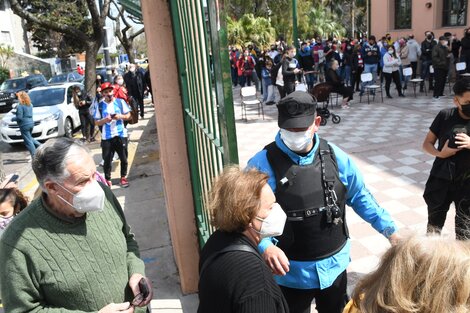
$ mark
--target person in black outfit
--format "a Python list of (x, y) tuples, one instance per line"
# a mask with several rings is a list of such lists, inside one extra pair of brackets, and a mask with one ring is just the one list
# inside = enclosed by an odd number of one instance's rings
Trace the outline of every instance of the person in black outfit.
[(199, 287), (199, 302), (198, 313), (246, 313), (250, 312), (263, 313), (289, 313), (288, 306), (279, 287), (275, 282), (271, 271), (265, 263), (257, 249), (257, 245), (263, 238), (273, 235), (282, 234), (287, 216), (277, 203), (274, 194), (267, 182), (269, 178), (266, 174), (254, 169), (244, 171), (236, 167), (230, 167), (225, 169), (214, 185), (210, 194), (209, 207), (212, 216), (212, 223), (217, 229), (210, 237), (202, 250), (199, 265), (200, 274)]
[(351, 75), (351, 85), (355, 91), (360, 91), (359, 86), (361, 81), (360, 78), (362, 73), (364, 69), (364, 63), (361, 52), (361, 46), (362, 45), (358, 44), (354, 47), (353, 52), (352, 62)]
[(137, 70), (135, 64), (130, 64), (128, 72), (124, 76), (124, 80), (128, 91), (130, 96), (134, 98), (137, 102), (139, 106), (140, 114), (141, 118), (145, 117), (144, 116), (144, 104), (143, 100), (145, 91), (147, 87), (146, 86), (144, 74), (139, 70)]
[[(423, 149), (428, 153), (436, 157), (426, 184), (423, 197), (428, 207), (428, 233), (437, 232), (439, 234), (445, 222), (450, 203), (454, 202), (456, 208), (455, 225), (456, 238), (461, 240), (470, 239), (470, 124), (470, 78), (462, 78), (455, 83), (453, 90), (455, 94), (454, 101), (455, 107), (441, 110), (435, 118), (423, 143)], [(434, 145), (438, 142), (437, 149)]]
[(326, 72), (325, 77), (327, 82), (333, 87), (331, 92), (335, 92), (341, 94), (343, 98), (342, 108), (349, 108), (349, 101), (353, 99), (353, 95), (354, 91), (352, 87), (345, 86), (345, 85), (341, 78), (337, 73), (337, 68), (338, 70), (339, 65), (337, 60), (332, 60), (330, 66)]
[(298, 62), (295, 58), (296, 52), (295, 47), (287, 47), (287, 54), (282, 63), (282, 72), (284, 84), (284, 91), (287, 96), (294, 91), (295, 91), (296, 75), (302, 71), (297, 68)]
[(434, 35), (431, 31), (426, 31), (425, 34), (426, 38), (421, 44), (421, 61), (422, 59), (421, 68), (421, 73), (420, 78), (424, 80), (420, 85), (420, 92), (424, 92), (424, 82), (428, 76), (429, 78), (429, 90), (434, 90), (433, 81), (433, 76), (430, 72), (430, 67), (432, 64), (432, 52), (433, 48), (437, 45), (436, 41), (434, 39)]
[(432, 61), (434, 69), (435, 75), (435, 83), (433, 97), (435, 99), (439, 99), (440, 96), (443, 96), (446, 80), (447, 74), (449, 70), (450, 54), (449, 55), (448, 41), (446, 37), (442, 36), (439, 39), (439, 44), (433, 48), (432, 53)]
[(466, 29), (465, 36), (462, 38), (461, 43), (460, 61), (466, 63), (466, 72), (469, 73), (470, 71), (470, 29)]
[(95, 141), (94, 134), (95, 125), (94, 120), (90, 113), (90, 107), (92, 103), (92, 98), (88, 95), (82, 92), (79, 86), (75, 86), (73, 92), (73, 100), (75, 107), (79, 110), (79, 114), (81, 125), (82, 136), (82, 141), (86, 141), (91, 142)]
[(150, 92), (152, 103), (154, 103), (153, 97), (153, 93), (151, 83), (150, 68), (148, 68), (144, 75), (145, 82), (149, 90), (148, 91)]

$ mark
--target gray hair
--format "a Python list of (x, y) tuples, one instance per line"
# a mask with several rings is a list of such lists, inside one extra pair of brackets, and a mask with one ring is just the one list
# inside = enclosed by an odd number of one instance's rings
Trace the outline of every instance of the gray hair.
[(89, 149), (79, 142), (69, 138), (61, 137), (60, 138), (50, 139), (36, 150), (32, 163), (32, 167), (38, 181), (43, 191), (45, 191), (44, 184), (47, 180), (50, 180), (58, 182), (63, 182), (70, 174), (66, 167), (68, 161), (72, 158), (82, 154), (84, 151), (89, 153)]

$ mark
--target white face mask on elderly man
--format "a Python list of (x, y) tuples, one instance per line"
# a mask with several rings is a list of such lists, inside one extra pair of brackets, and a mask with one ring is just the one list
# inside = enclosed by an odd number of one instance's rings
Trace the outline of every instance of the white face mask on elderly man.
[(309, 129), (305, 130), (307, 131), (296, 132), (292, 132), (285, 129), (280, 129), (280, 135), (282, 140), (286, 145), (289, 149), (295, 152), (304, 151), (312, 141), (312, 137), (311, 130)]
[(99, 211), (103, 210), (105, 197), (105, 193), (96, 180), (91, 183), (86, 185), (82, 190), (75, 194), (71, 192), (61, 185), (59, 184), (63, 189), (73, 196), (72, 204), (59, 195), (57, 195), (58, 197), (71, 206), (79, 213), (85, 213), (90, 212)]
[(281, 207), (278, 203), (274, 203), (274, 204), (268, 216), (264, 219), (258, 217), (254, 217), (258, 220), (262, 222), (260, 232), (253, 228), (253, 230), (259, 234), (261, 239), (268, 237), (278, 236), (282, 235), (287, 217), (285, 213)]

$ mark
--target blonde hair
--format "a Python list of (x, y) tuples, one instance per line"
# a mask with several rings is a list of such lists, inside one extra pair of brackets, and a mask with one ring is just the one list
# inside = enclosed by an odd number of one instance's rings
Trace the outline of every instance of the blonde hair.
[(227, 167), (215, 182), (209, 196), (208, 207), (211, 217), (213, 226), (223, 231), (230, 232), (243, 232), (256, 215), (260, 207), (261, 201), (261, 191), (268, 180), (268, 175), (255, 169), (248, 169), (244, 171), (237, 167)]
[(29, 106), (30, 104), (31, 106), (31, 101), (29, 96), (26, 92), (22, 91), (21, 91), (17, 93), (17, 95), (18, 99), (21, 104)]
[(465, 313), (470, 312), (470, 241), (461, 241), (435, 236), (413, 236), (408, 239), (404, 239), (396, 245), (390, 248), (383, 256), (377, 270), (371, 273), (359, 282), (353, 293), (353, 300), (362, 313)]

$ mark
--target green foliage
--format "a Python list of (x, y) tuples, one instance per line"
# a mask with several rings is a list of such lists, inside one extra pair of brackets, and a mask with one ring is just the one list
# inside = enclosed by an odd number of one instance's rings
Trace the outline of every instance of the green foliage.
[[(87, 3), (83, 0), (70, 1), (54, 0), (31, 0), (26, 7), (23, 2), (24, 10), (34, 14), (42, 20), (50, 20), (65, 25), (83, 32), (89, 35), (92, 31), (91, 22), (89, 15)], [(85, 50), (83, 44), (70, 36), (71, 35), (61, 34), (33, 23), (26, 22), (25, 25), (26, 30), (32, 34), (31, 38), (35, 47), (40, 51), (45, 52), (49, 55), (56, 55), (60, 57), (66, 57), (74, 53), (80, 53)]]
[[(345, 35), (352, 36), (351, 30), (354, 28), (356, 32), (366, 32), (366, 26), (365, 10), (366, 0), (297, 0), (297, 14), (298, 34), (301, 39), (311, 38), (318, 33), (324, 36), (341, 36)], [(271, 26), (275, 29), (274, 38), (277, 39), (282, 36), (288, 44), (293, 42), (292, 34), (293, 30), (292, 7), (292, 0), (227, 0), (226, 5), (228, 20), (228, 32), (231, 37), (230, 42), (240, 45), (251, 41), (249, 31), (245, 30), (246, 24), (237, 23), (245, 16), (252, 14), (255, 19), (261, 17), (265, 18), (269, 21)], [(354, 14), (354, 27), (352, 27), (352, 17)]]
[(8, 69), (4, 67), (0, 67), (0, 84), (1, 84), (6, 80), (10, 78), (10, 74)]
[(256, 17), (252, 14), (245, 14), (238, 20), (228, 18), (227, 25), (228, 38), (229, 44), (245, 47), (250, 43), (253, 43), (260, 47), (265, 47), (275, 41), (275, 29), (271, 25), (270, 21), (263, 17)]
[(8, 45), (0, 44), (0, 67), (2, 68), (6, 68), (6, 61), (14, 55), (14, 48)]

